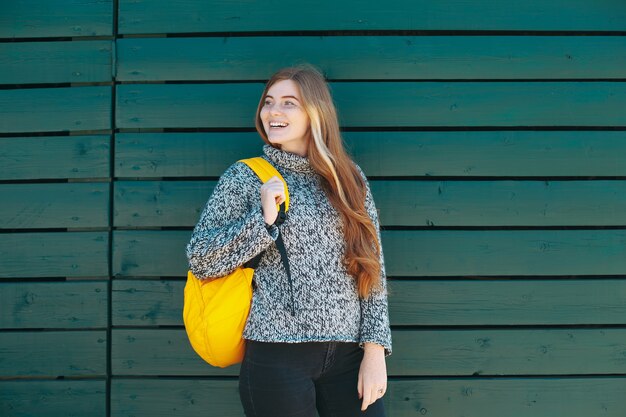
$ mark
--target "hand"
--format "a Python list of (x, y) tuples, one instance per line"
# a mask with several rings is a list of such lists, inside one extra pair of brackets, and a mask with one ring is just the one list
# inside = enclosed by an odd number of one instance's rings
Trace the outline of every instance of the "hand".
[(274, 176), (261, 186), (261, 203), (265, 222), (269, 225), (274, 223), (278, 215), (278, 210), (277, 206), (283, 203), (286, 198), (285, 194), (284, 183), (276, 176)]
[(365, 343), (364, 348), (364, 356), (361, 363), (358, 378), (358, 388), (359, 399), (363, 399), (361, 410), (365, 411), (368, 406), (384, 396), (387, 388), (387, 379), (386, 366), (383, 346), (372, 343)]

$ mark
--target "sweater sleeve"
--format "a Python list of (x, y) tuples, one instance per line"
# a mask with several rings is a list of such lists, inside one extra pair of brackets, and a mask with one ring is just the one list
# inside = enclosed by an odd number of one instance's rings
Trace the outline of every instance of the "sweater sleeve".
[[(208, 200), (194, 229), (190, 241), (185, 248), (190, 270), (200, 279), (221, 277), (231, 272), (270, 246), (278, 236), (278, 230), (276, 226), (267, 227), (262, 214), (260, 198), (260, 181), (246, 164), (239, 162), (230, 166), (220, 178), (212, 194)], [(251, 194), (258, 196), (256, 200), (248, 198)]]
[(380, 271), (380, 280), (381, 284), (380, 288), (374, 289), (369, 297), (365, 299), (361, 299), (361, 324), (360, 345), (362, 346), (367, 342), (375, 343), (384, 347), (386, 357), (392, 354), (392, 344), (388, 310), (387, 289), (387, 284), (379, 221), (378, 214), (370, 188), (368, 181), (362, 170), (357, 166), (365, 182), (366, 188), (366, 196), (365, 207), (377, 231), (377, 237), (380, 247), (380, 253), (379, 260), (381, 268)]

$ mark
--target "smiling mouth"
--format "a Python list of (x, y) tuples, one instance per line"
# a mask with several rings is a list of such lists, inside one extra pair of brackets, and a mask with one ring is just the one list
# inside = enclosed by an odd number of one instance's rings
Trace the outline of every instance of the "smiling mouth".
[(269, 125), (270, 129), (280, 129), (284, 128), (288, 126), (288, 123), (280, 122), (270, 122)]

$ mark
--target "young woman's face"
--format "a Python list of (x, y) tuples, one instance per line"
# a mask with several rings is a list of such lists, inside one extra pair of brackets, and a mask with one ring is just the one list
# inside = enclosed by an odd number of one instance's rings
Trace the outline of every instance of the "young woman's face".
[(274, 144), (280, 145), (281, 149), (288, 152), (294, 153), (306, 157), (309, 125), (309, 118), (303, 108), (299, 88), (297, 84), (292, 80), (282, 80), (273, 84), (267, 92), (260, 114), (264, 129), (270, 142)]

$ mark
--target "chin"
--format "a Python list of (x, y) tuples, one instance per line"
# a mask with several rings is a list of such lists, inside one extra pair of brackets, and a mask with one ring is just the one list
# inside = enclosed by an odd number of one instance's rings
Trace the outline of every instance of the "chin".
[(268, 135), (268, 139), (272, 144), (276, 145), (280, 145), (285, 142), (287, 142), (286, 138), (273, 138), (269, 136)]

